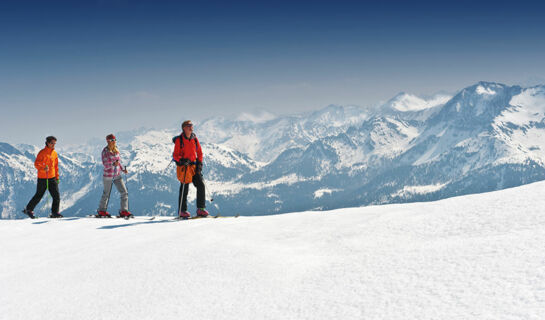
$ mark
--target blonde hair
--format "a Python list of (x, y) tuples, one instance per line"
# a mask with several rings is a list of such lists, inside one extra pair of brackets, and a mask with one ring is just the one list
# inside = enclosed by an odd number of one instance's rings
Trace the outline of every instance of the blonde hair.
[(114, 154), (118, 154), (120, 153), (117, 147), (118, 146), (114, 144), (112, 149), (108, 143), (108, 147), (107, 145), (109, 151)]

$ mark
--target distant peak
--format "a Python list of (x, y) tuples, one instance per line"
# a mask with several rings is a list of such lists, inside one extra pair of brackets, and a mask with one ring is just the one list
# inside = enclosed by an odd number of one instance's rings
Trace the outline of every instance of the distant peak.
[(475, 84), (464, 89), (465, 90), (470, 92), (474, 92), (478, 94), (485, 95), (496, 94), (497, 90), (501, 90), (507, 87), (505, 84), (498, 83), (494, 82), (483, 81), (479, 81), (479, 82)]
[(264, 110), (254, 112), (250, 113), (242, 113), (235, 119), (238, 121), (244, 121), (256, 123), (263, 123), (277, 118), (277, 116), (269, 112)]
[(419, 111), (427, 109), (446, 103), (451, 97), (447, 95), (442, 94), (438, 94), (433, 96), (428, 99), (423, 98), (415, 95), (404, 92), (400, 92), (386, 103), (382, 108), (390, 109), (401, 112), (412, 112)]
[(476, 84), (479, 85), (489, 87), (504, 86), (506, 85), (495, 82), (485, 81), (484, 81), (480, 81)]

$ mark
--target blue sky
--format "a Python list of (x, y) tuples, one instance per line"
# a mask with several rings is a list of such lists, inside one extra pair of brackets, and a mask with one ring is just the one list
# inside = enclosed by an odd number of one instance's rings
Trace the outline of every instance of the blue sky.
[(526, 85), (545, 83), (544, 5), (530, 2), (417, 2), (307, 1), (303, 2), (171, 1), (103, 1), (1, 1), (0, 6), (0, 107), (2, 111), (0, 142), (42, 144), (46, 135), (55, 134), (60, 141), (73, 144), (90, 138), (139, 127), (174, 128), (185, 118), (197, 120), (217, 115), (230, 115), (262, 109), (281, 114), (319, 109), (330, 104), (376, 105), (402, 91), (425, 95), (441, 91), (453, 92), (481, 80)]

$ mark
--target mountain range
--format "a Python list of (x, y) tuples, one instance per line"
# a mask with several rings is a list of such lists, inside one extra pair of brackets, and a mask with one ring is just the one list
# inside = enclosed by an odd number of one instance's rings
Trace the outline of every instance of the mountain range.
[[(242, 114), (235, 118), (216, 117), (195, 123), (195, 131), (203, 147), (205, 160), (203, 172), (208, 190), (208, 208), (211, 213), (251, 215), (281, 213), (314, 209), (321, 210), (365, 205), (435, 200), (460, 195), (508, 188), (545, 179), (545, 86), (523, 87), (490, 82), (480, 82), (462, 89), (453, 96), (441, 95), (425, 98), (402, 92), (377, 108), (332, 105), (317, 111), (293, 115), (277, 116), (265, 112), (257, 115)], [(132, 132), (117, 133), (119, 146), (129, 173), (126, 178), (130, 196), (130, 210), (140, 215), (175, 215), (179, 184), (176, 179), (174, 164), (170, 163), (173, 148), (172, 137), (180, 132), (176, 129), (139, 129)], [(104, 144), (100, 141), (91, 141), (81, 146), (59, 150), (61, 178), (61, 209), (63, 213), (76, 216), (95, 213), (102, 189), (100, 153)], [(0, 205), (2, 218), (17, 218), (35, 190), (34, 158), (39, 150), (39, 146), (15, 145), (0, 142)], [(113, 191), (110, 212), (117, 212), (118, 195)], [(194, 188), (190, 188), (190, 210), (194, 210)], [(45, 215), (47, 210), (40, 205), (37, 214)]]

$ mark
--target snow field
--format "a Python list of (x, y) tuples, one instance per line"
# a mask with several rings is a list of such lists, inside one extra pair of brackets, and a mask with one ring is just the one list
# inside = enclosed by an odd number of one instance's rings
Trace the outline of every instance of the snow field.
[(511, 189), (432, 202), (345, 209), (323, 212), (305, 212), (272, 216), (198, 220), (173, 222), (167, 218), (157, 218), (153, 221), (108, 219), (38, 220), (1, 220), (0, 226), (0, 319), (342, 319), (542, 319), (545, 312), (545, 181)]

